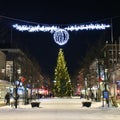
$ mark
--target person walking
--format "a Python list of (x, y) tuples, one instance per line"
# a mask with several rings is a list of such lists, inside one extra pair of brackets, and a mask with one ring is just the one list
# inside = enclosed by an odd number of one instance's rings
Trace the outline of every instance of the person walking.
[(6, 95), (5, 94), (6, 105), (10, 105), (10, 93), (8, 91)]

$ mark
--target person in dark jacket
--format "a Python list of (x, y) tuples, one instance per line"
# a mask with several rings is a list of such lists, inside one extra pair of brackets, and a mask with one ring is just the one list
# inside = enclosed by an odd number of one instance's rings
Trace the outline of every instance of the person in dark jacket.
[(5, 94), (6, 105), (10, 105), (10, 93), (8, 91), (6, 95)]

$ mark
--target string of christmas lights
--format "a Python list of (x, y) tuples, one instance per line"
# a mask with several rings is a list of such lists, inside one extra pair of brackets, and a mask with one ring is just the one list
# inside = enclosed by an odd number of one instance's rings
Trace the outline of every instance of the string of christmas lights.
[(61, 28), (58, 26), (53, 25), (51, 26), (47, 25), (49, 26), (41, 25), (43, 26), (37, 25), (38, 26), (27, 25), (23, 25), (16, 24), (12, 25), (13, 29), (14, 27), (15, 29), (23, 32), (23, 31), (34, 32), (40, 32), (40, 31), (53, 33), (54, 32), (58, 30), (59, 29), (63, 29), (68, 31), (72, 31), (87, 30), (95, 30), (93, 29), (99, 30), (103, 30), (110, 27), (110, 25), (102, 24), (95, 24), (81, 25), (71, 25), (67, 27), (63, 28)]
[[(0, 17), (7, 19), (13, 20), (14, 21), (18, 21), (24, 23), (35, 24), (34, 26), (32, 25), (27, 25), (13, 24), (12, 27), (19, 31), (25, 32), (23, 31), (34, 32), (51, 32), (49, 33), (53, 34), (54, 41), (58, 44), (61, 45), (63, 45), (67, 43), (69, 39), (69, 35), (68, 31), (72, 32), (73, 31), (89, 30), (104, 30), (110, 27), (110, 25), (108, 24), (92, 24), (94, 23), (86, 24), (77, 24), (69, 25), (71, 24), (65, 25), (67, 24), (62, 25), (58, 24), (60, 25), (54, 25), (54, 24), (52, 25), (33, 22), (23, 20), (19, 19), (11, 18), (12, 17), (2, 16), (0, 14)], [(98, 22), (102, 21), (104, 20), (100, 20)], [(96, 22), (97, 21), (93, 22), (96, 23)], [(110, 17), (109, 19), (111, 19)]]
[(48, 32), (53, 33), (53, 37), (55, 42), (60, 45), (64, 45), (68, 42), (69, 38), (69, 34), (68, 31), (73, 31), (88, 30), (96, 30), (94, 29), (99, 30), (103, 30), (110, 27), (110, 25), (102, 24), (96, 24), (80, 25), (71, 25), (64, 28), (60, 28), (60, 26), (51, 25), (53, 26), (46, 25), (48, 26), (43, 25), (39, 26), (41, 25), (34, 26), (30, 25), (23, 25), (15, 24), (11, 26), (17, 30), (24, 32), (24, 31), (33, 32), (40, 32), (40, 31), (44, 32)]

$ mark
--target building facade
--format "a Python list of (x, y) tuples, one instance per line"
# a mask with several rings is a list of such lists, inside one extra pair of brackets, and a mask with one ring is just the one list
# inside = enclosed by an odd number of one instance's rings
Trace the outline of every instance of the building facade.
[(34, 87), (42, 87), (44, 82), (44, 78), (41, 74), (41, 72), (37, 64), (33, 63), (26, 55), (27, 54), (23, 53), (20, 49), (0, 49), (0, 80), (0, 95), (2, 99), (4, 95), (8, 90), (8, 88), (10, 88), (16, 84), (16, 81), (20, 81), (23, 85), (25, 87), (27, 87), (31, 89)]

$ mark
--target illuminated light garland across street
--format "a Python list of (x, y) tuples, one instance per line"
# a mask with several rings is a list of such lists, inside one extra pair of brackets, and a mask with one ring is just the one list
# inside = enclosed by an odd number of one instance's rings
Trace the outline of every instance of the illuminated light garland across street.
[(66, 27), (62, 28), (59, 26), (51, 25), (53, 26), (45, 25), (39, 25), (35, 26), (29, 25), (23, 25), (15, 24), (11, 26), (17, 30), (24, 32), (24, 31), (33, 32), (41, 32), (39, 31), (45, 32), (49, 32), (53, 34), (53, 37), (55, 42), (60, 45), (63, 45), (67, 43), (69, 38), (69, 34), (68, 31), (73, 31), (88, 30), (103, 30), (110, 27), (110, 25), (102, 24), (96, 24), (80, 25), (70, 25)]

